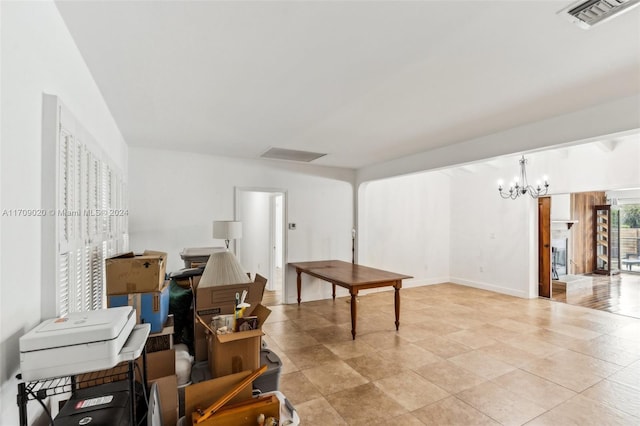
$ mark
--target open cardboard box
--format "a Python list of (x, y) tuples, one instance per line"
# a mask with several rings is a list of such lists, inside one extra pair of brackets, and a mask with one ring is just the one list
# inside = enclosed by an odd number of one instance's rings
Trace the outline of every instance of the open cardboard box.
[(219, 377), (235, 373), (246, 370), (254, 370), (260, 368), (260, 360), (261, 338), (264, 334), (261, 328), (271, 312), (268, 308), (258, 303), (253, 309), (249, 315), (258, 317), (258, 329), (224, 334), (218, 334), (210, 327), (209, 323), (205, 322), (198, 315), (197, 319), (208, 333), (207, 337), (208, 351), (208, 361), (209, 367), (212, 377)]
[[(257, 305), (261, 302), (267, 280), (257, 273), (253, 282), (209, 287), (201, 287), (194, 285), (193, 292), (195, 299), (194, 308), (194, 314), (199, 317), (206, 324), (210, 324), (213, 317), (222, 314), (233, 314), (235, 310), (236, 293), (241, 294), (246, 289), (248, 293), (245, 302), (249, 303), (252, 307)], [(205, 329), (198, 321), (194, 321), (194, 340), (195, 362), (207, 360), (208, 356), (208, 347)]]
[(278, 418), (280, 411), (280, 404), (277, 398), (269, 397), (259, 400), (252, 398), (252, 392), (251, 379), (252, 371), (243, 371), (238, 373), (224, 376), (185, 387), (185, 413), (187, 425), (194, 425), (193, 413), (200, 409), (202, 414), (214, 404), (229, 399), (216, 412), (198, 425), (205, 426), (255, 426), (258, 414), (262, 413), (267, 417), (272, 416)]
[(147, 354), (147, 379), (150, 387), (154, 381), (158, 387), (163, 423), (169, 425), (176, 425), (178, 418), (178, 404), (177, 377), (175, 371), (175, 350), (171, 349)]

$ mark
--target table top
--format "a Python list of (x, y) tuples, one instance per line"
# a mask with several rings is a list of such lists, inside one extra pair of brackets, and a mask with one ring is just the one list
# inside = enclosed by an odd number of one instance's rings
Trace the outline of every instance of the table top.
[(297, 269), (322, 279), (332, 282), (340, 283), (346, 286), (354, 286), (386, 282), (411, 278), (412, 276), (405, 275), (342, 261), (336, 260), (327, 260), (325, 261), (293, 262), (288, 264)]

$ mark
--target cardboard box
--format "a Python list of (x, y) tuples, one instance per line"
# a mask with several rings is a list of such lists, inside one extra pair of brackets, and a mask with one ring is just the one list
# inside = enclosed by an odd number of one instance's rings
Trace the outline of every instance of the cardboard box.
[(151, 324), (151, 333), (161, 332), (168, 318), (169, 304), (169, 281), (166, 281), (164, 286), (161, 291), (156, 291), (145, 293), (135, 293), (120, 295), (109, 295), (107, 298), (107, 307), (132, 306), (136, 311), (137, 323), (147, 323)]
[(169, 314), (163, 328), (160, 332), (152, 333), (148, 336), (146, 346), (145, 344), (145, 349), (148, 354), (150, 353), (167, 350), (173, 348), (174, 320), (174, 314)]
[[(234, 387), (240, 383), (252, 373), (251, 371), (244, 371), (239, 373), (197, 383), (186, 387), (185, 390), (185, 409), (186, 425), (192, 425), (192, 413), (197, 409), (205, 409)], [(228, 404), (240, 403), (251, 399), (252, 395), (252, 388), (250, 385), (242, 388), (238, 394), (230, 400)]]
[[(194, 313), (199, 316), (206, 324), (210, 324), (213, 317), (222, 314), (233, 314), (235, 309), (235, 297), (236, 293), (242, 294), (243, 290), (247, 290), (248, 293), (245, 301), (254, 307), (261, 302), (267, 280), (257, 273), (253, 283), (249, 283), (235, 284), (201, 288), (197, 286), (192, 290), (195, 296)], [(194, 341), (195, 361), (205, 361), (208, 357), (208, 351), (205, 328), (196, 321), (194, 321)]]
[(147, 250), (141, 255), (136, 255), (132, 252), (122, 254), (109, 258), (105, 259), (107, 295), (138, 293), (143, 293), (161, 290), (165, 279), (167, 253)]
[(250, 316), (256, 316), (258, 320), (258, 329), (254, 330), (243, 331), (226, 334), (216, 334), (214, 330), (209, 327), (206, 328), (209, 333), (207, 337), (208, 349), (208, 362), (211, 374), (214, 378), (236, 373), (246, 370), (255, 370), (260, 368), (261, 361), (260, 357), (261, 343), (261, 338), (264, 334), (261, 328), (271, 312), (268, 308), (258, 303), (251, 312)]
[(178, 418), (178, 402), (177, 379), (175, 372), (175, 351), (173, 349), (147, 354), (147, 379), (150, 385), (155, 382), (157, 384), (163, 420), (163, 423), (169, 425), (176, 425)]

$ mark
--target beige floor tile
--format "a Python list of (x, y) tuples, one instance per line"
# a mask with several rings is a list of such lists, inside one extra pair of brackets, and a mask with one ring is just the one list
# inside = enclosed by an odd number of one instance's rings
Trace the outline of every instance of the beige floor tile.
[(492, 380), (496, 384), (536, 404), (536, 405), (548, 410), (575, 396), (575, 392), (549, 381), (522, 370), (515, 370), (504, 375), (498, 377)]
[(323, 327), (306, 330), (307, 334), (316, 340), (321, 343), (331, 343), (341, 341), (349, 341), (353, 340), (351, 332), (351, 326), (347, 327), (338, 326), (334, 325)]
[[(554, 345), (561, 347), (565, 349), (569, 349), (578, 344), (582, 343), (585, 339), (579, 338), (545, 328), (538, 332), (531, 333), (531, 335), (538, 337), (542, 340)], [(596, 337), (600, 335), (596, 335)]]
[(329, 362), (316, 367), (311, 368), (301, 371), (307, 378), (312, 383), (317, 387), (324, 396), (349, 388), (361, 385), (369, 381), (343, 361), (339, 360)]
[(270, 306), (271, 313), (265, 322), (265, 324), (269, 324), (277, 322), (289, 320), (289, 317), (287, 317), (285, 312), (279, 307), (285, 305), (279, 305), (277, 306)]
[(635, 342), (640, 342), (640, 320), (625, 326), (618, 329), (614, 332), (609, 334), (620, 337), (631, 340)]
[(552, 358), (546, 358), (523, 366), (522, 369), (528, 372), (560, 385), (576, 392), (581, 392), (601, 381), (603, 377), (596, 374), (581, 367), (576, 367), (566, 363), (555, 360)]
[(584, 391), (581, 395), (585, 397), (602, 403), (606, 405), (636, 417), (640, 420), (640, 389), (631, 387), (615, 382), (607, 380), (603, 381)]
[(476, 386), (488, 380), (475, 374), (449, 361), (442, 361), (422, 366), (414, 371), (431, 382), (451, 393), (456, 393)]
[(317, 345), (320, 343), (314, 338), (305, 332), (293, 332), (282, 334), (270, 335), (278, 346), (283, 350), (286, 351), (293, 349)]
[(579, 327), (565, 323), (551, 325), (551, 326), (545, 328), (553, 332), (561, 334), (574, 338), (583, 340), (587, 340), (595, 338), (601, 335), (602, 333), (590, 330), (585, 328)]
[(291, 321), (279, 321), (270, 323), (268, 322), (263, 325), (262, 329), (268, 336), (273, 337), (280, 335), (286, 335), (292, 333), (297, 333), (301, 331), (296, 324)]
[(511, 365), (519, 367), (523, 365), (540, 359), (540, 357), (523, 350), (502, 342), (498, 342), (498, 343), (478, 349), (479, 351), (488, 355), (495, 359)]
[(443, 337), (469, 347), (473, 349), (477, 349), (485, 346), (489, 346), (497, 343), (497, 341), (483, 333), (478, 331), (475, 329), (468, 329), (448, 334)]
[(543, 426), (574, 425), (578, 426), (587, 425), (628, 426), (634, 426), (638, 424), (638, 419), (603, 404), (584, 397), (578, 394), (577, 396), (567, 401), (538, 417), (526, 425), (528, 426)]
[(326, 347), (339, 358), (344, 360), (347, 359), (375, 353), (375, 349), (366, 343), (358, 339), (343, 342), (325, 343)]
[(401, 365), (405, 368), (412, 369), (431, 363), (440, 361), (443, 359), (426, 350), (413, 344), (408, 343), (400, 347), (395, 347), (383, 350), (379, 352), (379, 356), (389, 360), (393, 360)]
[(406, 426), (422, 426), (426, 423), (421, 422), (416, 416), (410, 413), (408, 413), (391, 419), (391, 423), (388, 419), (382, 419), (380, 425), (381, 426), (387, 426), (390, 424)]
[(382, 378), (401, 373), (405, 368), (404, 366), (394, 360), (385, 358), (374, 354), (375, 355), (365, 355), (347, 359), (344, 361), (361, 375), (371, 381), (378, 380)]
[(422, 311), (411, 311), (405, 314), (403, 312), (400, 319), (401, 329), (404, 325), (417, 324), (421, 324), (429, 321), (433, 319), (433, 317), (428, 308)]
[(320, 397), (294, 406), (295, 407), (300, 418), (300, 424), (305, 425), (320, 425), (324, 424), (329, 425), (348, 425), (345, 421), (329, 403), (324, 398)]
[(590, 343), (600, 345), (617, 350), (629, 352), (636, 354), (640, 354), (640, 341), (634, 341), (629, 339), (611, 335), (603, 335), (589, 341)]
[(408, 413), (401, 405), (381, 391), (372, 383), (368, 383), (356, 387), (337, 392), (327, 396), (326, 399), (347, 422), (350, 425), (367, 425), (379, 419), (390, 419)]
[(504, 425), (520, 425), (538, 416), (546, 411), (545, 409), (524, 398), (523, 398), (492, 382), (486, 382), (473, 388), (461, 392), (456, 395), (458, 398), (495, 420)]
[[(466, 425), (505, 423), (564, 424), (638, 424), (638, 404), (640, 388), (640, 320), (542, 299), (523, 299), (448, 283), (403, 289), (403, 305), (400, 330), (395, 331), (393, 292), (376, 292), (359, 298), (357, 340), (351, 340), (350, 306), (348, 297), (272, 307), (272, 314), (264, 327), (266, 344), (282, 359), (280, 388), (302, 415), (302, 424), (315, 424), (324, 419), (330, 424), (343, 425), (433, 424)], [(433, 401), (425, 389), (442, 389), (434, 394), (445, 399)], [(423, 403), (422, 408), (407, 411)], [(452, 333), (458, 340), (447, 338)]]
[(640, 359), (640, 351), (635, 353), (626, 351), (611, 345), (607, 345), (606, 343), (602, 343), (596, 339), (593, 339), (574, 346), (570, 348), (574, 351), (605, 361), (621, 366), (627, 366)]
[(480, 426), (497, 426), (499, 423), (454, 396), (452, 396), (412, 412), (414, 416), (427, 425), (467, 426), (471, 425)]
[(636, 389), (640, 389), (640, 361), (637, 361), (629, 366), (622, 369), (613, 375), (608, 377), (608, 380), (614, 381), (628, 386)]
[(285, 374), (297, 371), (299, 371), (299, 367), (292, 362), (288, 357), (284, 351), (274, 351), (278, 356), (281, 360), (282, 364), (280, 372), (281, 374)]
[(539, 357), (547, 357), (559, 351), (563, 350), (563, 348), (559, 346), (550, 343), (537, 337), (534, 333), (528, 333), (509, 340), (506, 343), (512, 346), (523, 350)]
[(502, 319), (495, 321), (490, 324), (512, 331), (523, 334), (524, 333), (530, 333), (535, 332), (540, 330), (540, 328), (536, 326), (516, 321), (510, 318), (502, 318)]
[(471, 351), (472, 348), (440, 336), (434, 336), (434, 337), (414, 342), (415, 345), (424, 348), (432, 353), (445, 359)]
[(298, 319), (291, 320), (299, 329), (304, 331), (314, 329), (325, 327), (332, 326), (335, 325), (330, 321), (319, 315), (315, 314)]
[(508, 330), (508, 329), (491, 324), (485, 324), (473, 330), (480, 333), (481, 333), (495, 340), (503, 342), (511, 339), (519, 335), (520, 333), (516, 331)]
[(553, 360), (562, 364), (565, 364), (574, 369), (583, 369), (604, 378), (609, 376), (620, 370), (622, 367), (618, 365), (587, 355), (571, 350), (563, 350), (552, 355)]
[(456, 326), (453, 322), (445, 320), (437, 316), (437, 314), (431, 312), (428, 314), (432, 317), (420, 323), (424, 327), (433, 334), (442, 336), (451, 333), (462, 330), (464, 328)]
[(512, 366), (489, 356), (479, 351), (473, 351), (450, 358), (449, 361), (463, 368), (468, 370), (477, 375), (486, 379), (490, 379), (504, 374), (516, 368)]
[(405, 324), (401, 325), (398, 331), (398, 335), (409, 342), (414, 342), (435, 337), (436, 335), (423, 325), (424, 324)]
[(318, 366), (331, 361), (336, 361), (340, 359), (337, 356), (323, 345), (316, 345), (300, 348), (296, 348), (286, 351), (285, 353), (294, 364), (301, 370)]
[(362, 341), (368, 344), (377, 350), (380, 350), (389, 348), (402, 346), (405, 344), (410, 343), (399, 336), (395, 330), (389, 331), (376, 332), (358, 335), (356, 340)]
[(285, 395), (296, 408), (298, 404), (322, 397), (322, 395), (315, 385), (314, 385), (300, 372), (293, 372), (295, 373), (281, 374), (279, 391)]
[(401, 373), (373, 382), (379, 389), (397, 402), (406, 409), (410, 411), (415, 410), (436, 401), (448, 397), (449, 393), (425, 379), (421, 376), (413, 371), (406, 370)]

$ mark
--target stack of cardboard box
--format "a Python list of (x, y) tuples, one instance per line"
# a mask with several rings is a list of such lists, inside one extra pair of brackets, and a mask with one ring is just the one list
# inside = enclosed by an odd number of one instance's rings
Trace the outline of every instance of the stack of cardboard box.
[(137, 323), (151, 323), (151, 333), (162, 333), (168, 317), (169, 305), (169, 281), (165, 279), (167, 254), (163, 252), (146, 250), (142, 255), (136, 255), (131, 252), (109, 258), (105, 260), (106, 275), (107, 307), (132, 306), (136, 311)]
[[(146, 250), (143, 254), (124, 253), (105, 260), (107, 303), (108, 307), (131, 306), (136, 310), (137, 323), (150, 323), (151, 333), (147, 341), (146, 367), (149, 385), (154, 382), (158, 385), (161, 410), (166, 424), (176, 424), (178, 416), (177, 378), (175, 368), (175, 352), (173, 348), (173, 318), (168, 316), (169, 306), (169, 282), (166, 278), (166, 270), (167, 256), (165, 252)], [(142, 356), (137, 362), (142, 362)]]

